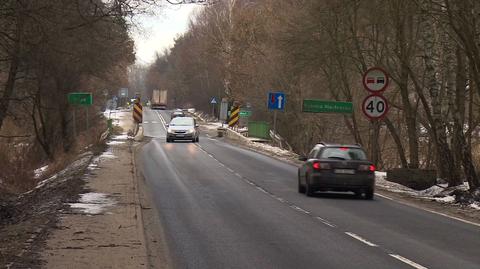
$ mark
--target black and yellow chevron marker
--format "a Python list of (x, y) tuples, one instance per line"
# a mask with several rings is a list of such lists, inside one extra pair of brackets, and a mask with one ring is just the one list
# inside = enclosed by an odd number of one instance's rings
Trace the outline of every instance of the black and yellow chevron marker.
[(238, 106), (233, 106), (231, 112), (228, 122), (229, 127), (232, 127), (238, 124), (239, 120), (240, 107)]
[(137, 101), (134, 105), (133, 110), (133, 115), (134, 121), (138, 123), (142, 123), (143, 119), (143, 110), (142, 105), (138, 102)]

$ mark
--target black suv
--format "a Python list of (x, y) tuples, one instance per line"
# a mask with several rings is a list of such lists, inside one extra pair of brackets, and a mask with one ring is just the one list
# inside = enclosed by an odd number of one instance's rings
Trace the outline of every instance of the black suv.
[(298, 192), (304, 193), (308, 196), (312, 196), (315, 191), (328, 191), (353, 192), (358, 196), (364, 194), (366, 199), (373, 199), (374, 195), (375, 175), (375, 167), (367, 158), (365, 151), (358, 145), (346, 145), (321, 143), (314, 146), (308, 157), (299, 157), (304, 163), (298, 170)]

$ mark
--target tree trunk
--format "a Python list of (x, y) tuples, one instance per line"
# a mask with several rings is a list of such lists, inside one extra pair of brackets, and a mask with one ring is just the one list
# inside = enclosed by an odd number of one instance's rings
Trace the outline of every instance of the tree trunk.
[(399, 135), (398, 134), (397, 130), (392, 123), (389, 118), (385, 118), (384, 122), (385, 122), (388, 129), (394, 141), (397, 148), (397, 151), (403, 168), (408, 168), (408, 164), (403, 146)]

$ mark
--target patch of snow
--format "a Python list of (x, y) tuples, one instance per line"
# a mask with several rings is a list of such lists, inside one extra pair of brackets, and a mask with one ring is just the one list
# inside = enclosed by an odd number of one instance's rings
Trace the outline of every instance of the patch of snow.
[(48, 165), (46, 165), (44, 166), (34, 170), (34, 177), (35, 179), (39, 179), (44, 173), (48, 168)]
[(105, 144), (110, 145), (116, 145), (123, 144), (126, 142), (122, 141), (110, 141)]
[(448, 184), (437, 184), (439, 185), (435, 185), (429, 188), (418, 192), (420, 196), (421, 195), (428, 196), (433, 196), (438, 195), (448, 187)]
[(264, 150), (265, 151), (279, 155), (291, 155), (292, 153), (292, 152), (268, 144), (262, 143), (251, 142), (251, 143), (255, 148)]
[(417, 191), (397, 183), (388, 181), (386, 179), (386, 172), (375, 171), (375, 184), (378, 186), (393, 192), (400, 193), (405, 193), (416, 196), (417, 195)]
[(69, 203), (69, 206), (74, 209), (76, 209), (83, 213), (88, 214), (94, 215), (99, 214), (103, 212), (108, 208), (114, 205), (116, 203), (106, 195), (108, 194), (100, 193), (84, 193), (86, 194), (81, 194), (81, 196), (78, 203)]
[(222, 123), (218, 122), (210, 122), (202, 126), (210, 130), (215, 130), (221, 127), (222, 127)]
[[(79, 155), (78, 159), (56, 174), (47, 179), (43, 180), (44, 181), (39, 182), (35, 188), (23, 194), (22, 195), (30, 193), (35, 189), (37, 189), (41, 188), (47, 184), (54, 183), (57, 178), (60, 177), (67, 175), (73, 171), (74, 171), (80, 167), (87, 164), (91, 159), (91, 156), (94, 154), (91, 152), (86, 152), (80, 155)], [(65, 181), (66, 179), (62, 180)]]
[(444, 197), (440, 197), (442, 198), (436, 197), (433, 198), (433, 199), (438, 202), (448, 203), (452, 203), (455, 202), (455, 196), (446, 196)]
[(111, 150), (107, 150), (109, 151), (106, 151), (99, 156), (99, 159), (113, 159), (117, 158), (113, 153)]
[(479, 210), (480, 210), (480, 202), (475, 202), (471, 204), (468, 206), (474, 209)]
[(117, 135), (112, 137), (112, 140), (128, 140), (129, 136), (125, 134), (121, 134), (123, 135)]

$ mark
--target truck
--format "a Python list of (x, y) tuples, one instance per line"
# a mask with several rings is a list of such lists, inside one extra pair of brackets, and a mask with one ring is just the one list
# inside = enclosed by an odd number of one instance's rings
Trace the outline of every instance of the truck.
[(167, 90), (154, 89), (152, 92), (151, 107), (153, 109), (160, 109), (165, 110), (167, 107)]

